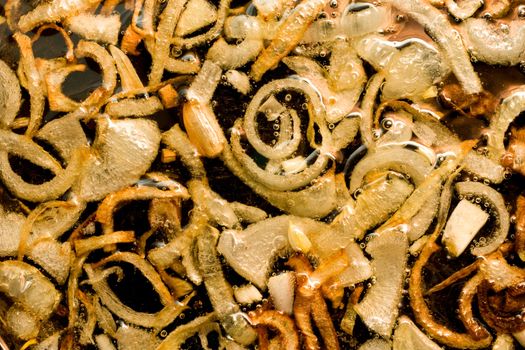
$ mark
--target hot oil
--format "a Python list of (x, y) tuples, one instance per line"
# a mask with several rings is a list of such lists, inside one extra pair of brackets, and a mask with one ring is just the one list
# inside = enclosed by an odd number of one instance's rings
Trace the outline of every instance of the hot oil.
[[(237, 201), (261, 208), (271, 215), (278, 215), (279, 211), (258, 196), (238, 179), (217, 159), (204, 160), (211, 187), (229, 201)], [(256, 85), (249, 95), (245, 96), (224, 85), (218, 87), (213, 99), (215, 113), (228, 136), (235, 120), (243, 116), (247, 106), (255, 91), (269, 81), (293, 75), (282, 63), (277, 69), (267, 73), (262, 82)], [(125, 280), (118, 282), (111, 276), (109, 281), (113, 289), (125, 304), (138, 311), (154, 312), (159, 310), (160, 302), (157, 295), (149, 283), (130, 266), (125, 266)], [(525, 84), (525, 77), (518, 68), (494, 67), (482, 64), (474, 64), (486, 90), (503, 99), (513, 88)], [(463, 283), (460, 282), (443, 291), (428, 297), (429, 305), (437, 319), (459, 331), (465, 331), (456, 316), (456, 301)], [(426, 288), (440, 282), (458, 269), (471, 263), (472, 259), (466, 256), (453, 260), (446, 256), (446, 252), (442, 251), (432, 256), (424, 272)], [(88, 96), (102, 82), (97, 66), (88, 60), (88, 68), (86, 72), (73, 74), (66, 80), (63, 89), (68, 96), (78, 101)], [(401, 41), (417, 38), (429, 43), (433, 40), (426, 34), (423, 27), (402, 13), (394, 13), (396, 20), (393, 26), (393, 31), (387, 38), (392, 41)], [(131, 229), (143, 232), (148, 229), (144, 225), (147, 207), (144, 202), (136, 205), (127, 206), (116, 215), (117, 226), (123, 229)], [(175, 322), (160, 333), (161, 337), (170, 331), (196, 317), (212, 311), (204, 287), (196, 287), (197, 297), (192, 300), (189, 308)], [(331, 313), (337, 330), (341, 338), (341, 349), (356, 349), (358, 344), (373, 336), (362, 323), (358, 321), (353, 337), (346, 334), (338, 327), (345, 310), (333, 309)], [(34, 46), (36, 57), (59, 57), (65, 53), (62, 37), (49, 30)], [(479, 136), (486, 124), (456, 116), (450, 118), (461, 122), (452, 123), (454, 131), (464, 138)], [(131, 57), (140, 77), (146, 83), (150, 61), (149, 56), (144, 54), (137, 57)], [(166, 130), (180, 120), (180, 112), (177, 108), (161, 114), (160, 118), (165, 123), (161, 128)], [(511, 194), (522, 189), (522, 178), (516, 174), (500, 190), (511, 198)], [(232, 284), (239, 285), (247, 282), (227, 266), (223, 269)], [(339, 0), (337, 6), (329, 5), (324, 11), (327, 16), (338, 15), (345, 6), (345, 1)], [(17, 55), (13, 46), (9, 46), (11, 51), (2, 51), (4, 44), (0, 43), (0, 58), (13, 62)], [(289, 107), (301, 111), (303, 102), (300, 96), (294, 96), (289, 102)], [(412, 316), (408, 298), (405, 292), (404, 303), (400, 313)], [(192, 338), (184, 345), (185, 349), (198, 349), (198, 339)], [(124, 25), (130, 22), (130, 12), (119, 7)], [(161, 163), (157, 160), (152, 169), (165, 170), (173, 167)], [(45, 119), (48, 121), (62, 115), (47, 110)], [(183, 183), (189, 176), (183, 172), (173, 171)], [(266, 135), (269, 140), (274, 138), (273, 127), (269, 126), (264, 132), (272, 134)], [(348, 155), (360, 145), (350, 145)], [(79, 38), (72, 34), (73, 41), (78, 42)], [(5, 24), (0, 26), (0, 30), (6, 30)], [(40, 173), (40, 168), (30, 172)], [(308, 117), (304, 115), (300, 118), (304, 121)], [(28, 168), (24, 163), (18, 167)], [(414, 258), (410, 258), (410, 263), (414, 263)], [(1, 8), (5, 1), (0, 0)], [(191, 208), (185, 211), (186, 216)]]

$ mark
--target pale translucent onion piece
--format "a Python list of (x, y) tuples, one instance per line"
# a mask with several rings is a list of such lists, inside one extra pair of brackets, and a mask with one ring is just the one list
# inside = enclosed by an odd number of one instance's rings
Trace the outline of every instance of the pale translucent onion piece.
[(382, 339), (376, 339), (378, 338), (369, 340), (363, 344), (357, 349), (359, 350), (391, 350), (392, 348), (390, 342), (386, 340)]
[(399, 44), (405, 46), (393, 56), (386, 68), (386, 78), (382, 93), (382, 99), (386, 100), (406, 98), (419, 98), (432, 86), (437, 83), (449, 73), (449, 69), (447, 64), (442, 58), (440, 54), (433, 46), (416, 39), (410, 39)]
[(372, 256), (372, 266), (375, 278), (375, 282), (367, 291), (363, 300), (354, 307), (356, 311), (369, 329), (377, 333), (384, 338), (389, 338), (393, 329), (399, 310), (399, 304), (401, 300), (407, 260), (408, 244), (406, 234), (397, 230), (393, 230), (372, 237), (366, 248), (367, 253)]
[(187, 4), (179, 20), (175, 29), (175, 35), (183, 37), (209, 25), (216, 21), (217, 17), (217, 8), (207, 0), (190, 0)]
[(132, 117), (143, 117), (151, 115), (159, 111), (163, 110), (163, 106), (159, 98), (155, 96), (144, 98), (133, 98), (125, 99), (115, 102), (109, 102), (106, 106), (105, 111), (109, 116), (117, 118)]
[(294, 295), (296, 284), (295, 274), (292, 272), (284, 272), (275, 276), (271, 276), (268, 280), (268, 290), (273, 303), (276, 309), (285, 313), (292, 316), (293, 311)]
[(492, 350), (514, 350), (515, 348), (513, 339), (511, 335), (507, 334), (498, 334), (498, 335), (493, 345)]
[(326, 108), (326, 118), (327, 122), (332, 123), (338, 122), (350, 112), (357, 102), (361, 94), (366, 78), (360, 59), (354, 54), (349, 46), (343, 42), (338, 42), (332, 54), (330, 69), (329, 73), (326, 71), (314, 61), (305, 57), (297, 56), (284, 57), (283, 61), (288, 67), (295, 71), (303, 78), (307, 79), (321, 94), (323, 103)]
[(351, 37), (358, 37), (367, 34), (376, 32), (376, 33), (386, 26), (385, 23), (389, 23), (390, 11), (386, 6), (377, 6), (367, 3), (351, 3), (354, 8), (360, 6), (363, 8), (354, 12), (349, 6), (346, 10), (341, 19), (341, 31)]
[(56, 280), (59, 285), (63, 285), (66, 281), (69, 274), (69, 270), (74, 257), (71, 246), (69, 242), (62, 243), (62, 244), (50, 238), (46, 239), (42, 239), (37, 241), (28, 248), (27, 257), (41, 267), (52, 277)]
[(414, 187), (404, 179), (397, 175), (392, 173), (388, 173), (379, 177), (373, 181), (364, 185), (353, 207), (349, 209), (343, 209), (341, 213), (337, 216), (332, 225), (339, 228), (343, 237), (347, 239), (362, 239), (368, 230), (387, 220), (393, 213), (399, 209), (412, 192)]
[(157, 153), (161, 137), (159, 129), (154, 122), (140, 119), (133, 119), (111, 120), (105, 117), (100, 117), (97, 121), (97, 136), (92, 146), (92, 153), (87, 163), (82, 169), (79, 183), (75, 186), (74, 191), (82, 200), (89, 201), (99, 200), (109, 193), (134, 183), (148, 170)]
[(47, 123), (39, 130), (35, 136), (38, 139), (45, 141), (54, 147), (62, 159), (68, 162), (71, 160), (75, 150), (81, 148), (90, 146), (80, 123), (81, 113), (76, 113), (74, 112), (53, 120)]
[(462, 254), (472, 240), (487, 221), (490, 216), (478, 206), (463, 198), (458, 204), (450, 216), (445, 227), (442, 239), (442, 241), (453, 258)]
[(36, 268), (24, 262), (11, 260), (0, 263), (0, 291), (24, 309), (30, 312), (35, 316), (42, 320), (46, 320), (51, 314), (59, 303), (61, 296), (52, 283)]
[(245, 73), (235, 70), (228, 70), (225, 74), (226, 79), (231, 86), (239, 92), (246, 95), (250, 92), (251, 88), (249, 77)]
[(479, 78), (474, 70), (460, 36), (452, 27), (445, 15), (431, 5), (424, 1), (420, 0), (389, 0), (386, 2), (391, 4), (398, 9), (406, 13), (424, 26), (427, 32), (436, 42), (451, 65), (452, 70), (466, 92), (471, 94), (480, 93), (483, 89)]
[(116, 14), (108, 16), (85, 13), (81, 13), (74, 16), (68, 17), (66, 21), (66, 25), (69, 30), (79, 35), (85, 39), (113, 45), (117, 44), (120, 31), (120, 15)]
[(128, 325), (124, 325), (119, 327), (115, 335), (117, 342), (119, 350), (135, 350), (154, 349), (159, 345), (160, 341), (157, 336), (153, 332)]
[(482, 18), (470, 18), (460, 25), (465, 34), (465, 41), (471, 55), (474, 59), (491, 64), (504, 65), (514, 65), (518, 64), (525, 59), (525, 28), (520, 21), (502, 22), (490, 22)]
[(457, 19), (464, 20), (468, 18), (473, 16), (477, 11), (477, 10), (483, 6), (484, 2), (483, 0), (464, 0), (460, 1), (452, 0), (445, 0), (446, 7), (451, 15)]
[(0, 128), (8, 128), (16, 117), (21, 105), (22, 98), (21, 96), (20, 85), (16, 76), (12, 70), (4, 61), (0, 60)]
[(232, 45), (228, 44), (223, 38), (219, 38), (208, 51), (206, 58), (216, 63), (224, 69), (235, 69), (243, 66), (255, 59), (263, 48), (263, 43), (262, 39), (254, 38), (245, 38), (240, 44)]
[(393, 350), (404, 350), (408, 349), (429, 350), (441, 350), (442, 348), (421, 331), (407, 316), (401, 316), (398, 320), (398, 324), (394, 333), (393, 340)]
[(425, 178), (430, 172), (432, 168), (427, 158), (420, 153), (403, 148), (393, 147), (392, 148), (380, 149), (376, 152), (366, 156), (355, 166), (352, 172), (349, 189), (352, 193), (362, 186), (365, 175), (372, 171), (380, 171), (391, 170), (405, 175), (417, 186), (422, 183)]
[(5, 316), (5, 324), (7, 328), (14, 336), (23, 340), (27, 340), (33, 338), (37, 336), (40, 330), (40, 322), (38, 318), (30, 312), (25, 309), (19, 305), (16, 304), (10, 307)]
[(11, 211), (4, 207), (4, 205), (0, 205), (0, 256), (4, 257), (7, 256), (15, 256), (18, 250), (20, 239), (20, 233), (23, 225), (25, 221), (25, 217), (23, 214)]

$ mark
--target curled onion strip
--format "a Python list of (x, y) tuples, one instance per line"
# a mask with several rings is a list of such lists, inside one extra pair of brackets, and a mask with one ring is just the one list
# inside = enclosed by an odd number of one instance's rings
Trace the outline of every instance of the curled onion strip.
[(101, 87), (102, 91), (95, 90), (83, 103), (83, 104), (88, 106), (95, 105), (109, 98), (113, 92), (116, 86), (116, 70), (113, 58), (102, 46), (94, 42), (82, 40), (78, 44), (74, 54), (79, 58), (86, 57), (93, 59), (99, 65), (102, 72), (102, 76), (103, 82)]
[(480, 339), (475, 339), (468, 334), (457, 333), (438, 323), (434, 319), (431, 311), (428, 307), (424, 299), (423, 292), (420, 285), (423, 278), (422, 271), (427, 262), (433, 254), (441, 249), (433, 240), (429, 240), (423, 249), (412, 269), (409, 287), (410, 303), (415, 315), (417, 321), (427, 332), (432, 337), (442, 344), (453, 347), (460, 347), (468, 349), (481, 349), (490, 345), (492, 337), (490, 336)]
[[(103, 304), (112, 312), (119, 317), (133, 324), (140, 326), (149, 328), (160, 329), (169, 324), (185, 310), (189, 302), (195, 294), (191, 294), (179, 302), (172, 302), (168, 304), (159, 312), (151, 314), (142, 312), (138, 312), (124, 305), (114, 293), (107, 283), (102, 271), (93, 269), (90, 265), (85, 264), (84, 269), (88, 275), (92, 286)], [(143, 275), (151, 281), (152, 276), (158, 277), (155, 271), (155, 275), (150, 276), (145, 274)], [(141, 262), (144, 259), (140, 258)]]
[(13, 36), (20, 49), (21, 55), (20, 68), (22, 68), (22, 73), (23, 77), (27, 82), (27, 86), (30, 96), (30, 118), (28, 126), (26, 130), (26, 135), (31, 136), (37, 131), (42, 121), (44, 109), (45, 101), (43, 84), (36, 66), (35, 60), (33, 52), (31, 39), (27, 36), (17, 31)]
[(158, 294), (163, 305), (169, 305), (175, 302), (169, 291), (156, 271), (146, 260), (139, 256), (139, 255), (127, 252), (117, 252), (108, 257), (107, 257), (96, 263), (91, 265), (95, 270), (106, 264), (112, 262), (125, 262), (131, 264), (143, 274), (151, 283), (153, 287)]
[(104, 233), (109, 233), (113, 231), (113, 215), (117, 208), (126, 202), (136, 200), (147, 200), (155, 198), (189, 198), (187, 190), (181, 185), (174, 182), (169, 190), (165, 191), (157, 188), (147, 186), (131, 187), (112, 193), (105, 198), (97, 210), (96, 220), (102, 224)]
[(273, 69), (279, 62), (284, 57), (293, 50), (303, 36), (308, 27), (316, 18), (321, 10), (328, 4), (329, 0), (305, 0), (295, 7), (291, 13), (280, 23), (276, 34), (268, 47), (264, 49), (251, 68), (250, 74), (255, 81), (259, 81), (262, 77), (269, 69)]
[(232, 0), (221, 0), (219, 6), (217, 13), (217, 18), (215, 23), (213, 27), (208, 31), (206, 33), (195, 36), (189, 38), (185, 38), (176, 36), (171, 39), (171, 43), (177, 47), (183, 47), (189, 49), (200, 45), (206, 42), (210, 42), (219, 36), (223, 28), (226, 17), (229, 11), (230, 4)]
[(472, 304), (474, 297), (476, 294), (479, 286), (483, 279), (481, 275), (476, 275), (467, 282), (462, 289), (459, 300), (459, 316), (465, 327), (471, 336), (475, 339), (481, 339), (486, 338), (491, 336), (485, 327), (478, 322), (474, 317), (472, 309)]
[(33, 44), (40, 38), (44, 30), (52, 29), (58, 32), (63, 38), (66, 45), (67, 49), (65, 56), (66, 60), (70, 63), (74, 63), (76, 59), (74, 53), (74, 44), (69, 34), (61, 27), (53, 23), (51, 23), (40, 26), (35, 34), (31, 39)]
[(376, 98), (383, 84), (385, 77), (383, 73), (376, 73), (369, 81), (366, 87), (366, 91), (361, 103), (361, 109), (362, 111), (361, 116), (360, 131), (363, 144), (369, 149), (373, 150), (375, 147), (373, 128), (374, 112), (374, 106)]
[(216, 313), (210, 313), (203, 316), (198, 317), (188, 323), (178, 327), (167, 336), (163, 341), (155, 350), (164, 350), (179, 349), (183, 345), (186, 340), (202, 329), (206, 327), (211, 323), (217, 320)]
[[(235, 156), (229, 147), (226, 146), (221, 156), (223, 161), (232, 172), (246, 184), (262, 197), (273, 205), (286, 212), (295, 215), (309, 217), (324, 217), (337, 207), (336, 188), (336, 180), (334, 176), (334, 172), (331, 170), (314, 180), (313, 184), (308, 188), (297, 191), (279, 191), (268, 188), (252, 178), (243, 165)], [(321, 203), (317, 198), (325, 198)]]
[(525, 90), (517, 90), (508, 97), (503, 100), (498, 109), (496, 115), (491, 119), (489, 139), (487, 140), (488, 144), (489, 153), (492, 159), (499, 162), (505, 153), (505, 147), (504, 143), (505, 135), (510, 125), (519, 114), (525, 110)]
[(44, 23), (57, 22), (67, 17), (73, 16), (80, 13), (93, 8), (99, 4), (101, 0), (54, 0), (48, 3), (44, 3), (39, 5), (34, 9), (25, 15), (21, 17), (18, 26), (21, 31), (25, 33)]
[(42, 184), (38, 185), (31, 184), (25, 181), (21, 176), (14, 172), (9, 161), (8, 151), (0, 152), (0, 175), (6, 187), (18, 197), (29, 201), (40, 202), (57, 198), (69, 189), (73, 184), (79, 175), (82, 163), (86, 160), (86, 155), (85, 148), (76, 151), (66, 169), (61, 169), (55, 172), (55, 177), (51, 180)]
[(159, 24), (156, 32), (152, 55), (152, 65), (149, 77), (149, 84), (157, 84), (161, 82), (165, 62), (169, 56), (170, 50), (170, 39), (172, 36), (177, 23), (188, 0), (169, 0), (159, 19)]
[[(145, 38), (150, 38), (154, 36), (153, 22), (153, 18), (156, 4), (155, 0), (136, 0), (135, 3), (134, 10), (132, 18), (131, 27), (134, 32)], [(138, 26), (139, 18), (140, 16), (142, 20), (143, 29)], [(142, 9), (142, 16), (139, 15)]]
[(396, 148), (379, 148), (377, 152), (369, 154), (356, 164), (352, 172), (349, 187), (351, 193), (355, 192), (358, 188), (362, 187), (365, 176), (372, 171), (380, 171), (391, 170), (405, 175), (417, 186), (422, 183), (431, 170), (431, 166), (428, 161), (424, 156), (417, 152), (402, 148), (394, 147)]
[(79, 107), (80, 103), (73, 100), (62, 93), (62, 85), (68, 76), (70, 74), (74, 72), (84, 72), (86, 69), (86, 65), (82, 64), (76, 64), (74, 65), (69, 65), (59, 68), (47, 73), (45, 77), (45, 81), (49, 103), (49, 108), (53, 111), (68, 112), (73, 111)]

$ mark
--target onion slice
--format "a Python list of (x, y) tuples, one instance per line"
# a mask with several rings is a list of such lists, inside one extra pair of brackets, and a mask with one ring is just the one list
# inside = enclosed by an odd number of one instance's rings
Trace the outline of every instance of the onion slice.
[[(192, 293), (182, 301), (178, 302), (171, 301), (163, 309), (158, 312), (153, 314), (138, 312), (124, 305), (114, 293), (109, 286), (102, 270), (94, 270), (90, 265), (86, 264), (84, 268), (89, 278), (90, 283), (104, 305), (112, 312), (119, 317), (133, 324), (144, 327), (160, 329), (171, 323), (177, 317), (186, 309), (188, 303), (194, 295)], [(156, 276), (160, 279), (156, 273), (144, 276), (150, 280)], [(139, 261), (144, 261), (141, 257)], [(151, 284), (155, 285), (153, 280)]]
[(468, 18), (473, 16), (477, 11), (484, 4), (483, 0), (468, 0), (459, 2), (459, 3), (454, 0), (445, 0), (445, 3), (450, 14), (457, 19), (462, 20), (468, 19)]
[(196, 247), (197, 249), (197, 257), (204, 282), (211, 303), (222, 325), (228, 334), (236, 341), (244, 345), (248, 345), (254, 342), (256, 337), (256, 333), (241, 313), (239, 307), (234, 300), (231, 288), (225, 279), (220, 262), (217, 255), (216, 245), (218, 238), (218, 231), (208, 226), (204, 227), (197, 239)]
[(349, 190), (352, 193), (362, 187), (365, 176), (372, 171), (383, 171), (390, 170), (405, 175), (418, 187), (430, 172), (432, 167), (427, 158), (420, 153), (405, 148), (395, 147), (384, 148), (378, 148), (376, 152), (370, 153), (357, 163), (352, 172), (350, 181)]
[(479, 78), (473, 68), (467, 53), (459, 35), (454, 30), (445, 15), (431, 5), (421, 0), (389, 0), (387, 1), (399, 10), (407, 13), (423, 26), (429, 34), (436, 42), (440, 46), (448, 60), (454, 73), (466, 92), (470, 94), (480, 93), (483, 89)]
[(366, 250), (372, 257), (372, 267), (376, 281), (366, 293), (363, 300), (354, 307), (354, 308), (368, 328), (385, 338), (389, 338), (393, 328), (399, 311), (398, 306), (401, 300), (405, 269), (407, 261), (408, 241), (405, 233), (395, 230), (393, 230), (374, 237), (370, 241)]
[(95, 15), (87, 13), (81, 13), (74, 16), (68, 17), (65, 22), (67, 28), (71, 31), (79, 35), (85, 39), (113, 45), (117, 43), (121, 25), (120, 20), (120, 15), (116, 14), (107, 16), (103, 15)]
[(152, 115), (157, 112), (163, 110), (163, 106), (159, 98), (155, 96), (151, 96), (143, 99), (134, 99), (136, 98), (125, 99), (115, 102), (111, 102), (106, 105), (105, 111), (109, 116), (117, 118), (130, 117), (143, 117), (147, 116)]
[[(465, 34), (466, 45), (474, 59), (494, 65), (506, 65), (513, 66), (519, 63), (525, 59), (525, 30), (521, 24), (516, 21), (512, 21), (508, 24), (497, 23), (492, 23), (482, 18), (470, 18), (460, 25)], [(505, 25), (505, 29), (501, 28)]]
[(22, 98), (21, 96), (20, 85), (15, 74), (9, 66), (2, 60), (0, 60), (0, 116), (0, 126), (3, 130), (9, 127), (16, 117), (21, 105)]
[(90, 158), (82, 169), (79, 183), (74, 186), (73, 191), (84, 201), (96, 201), (102, 199), (107, 194), (134, 183), (147, 171), (156, 156), (161, 136), (156, 123), (141, 119), (133, 119), (111, 120), (106, 117), (100, 117), (97, 121), (97, 135), (92, 147), (92, 153)]
[(27, 86), (30, 96), (30, 117), (29, 124), (25, 134), (30, 136), (34, 134), (41, 124), (44, 111), (45, 100), (43, 84), (37, 69), (33, 52), (31, 39), (27, 36), (17, 31), (13, 36), (20, 49), (21, 57), (19, 68), (21, 68), (22, 75), (21, 80), (27, 81)]
[(273, 69), (279, 62), (283, 58), (291, 51), (292, 51), (299, 42), (304, 33), (308, 27), (316, 18), (319, 13), (327, 4), (329, 0), (305, 0), (295, 7), (288, 17), (282, 20), (275, 36), (268, 47), (264, 49), (251, 68), (250, 74), (255, 81), (259, 81), (262, 77), (269, 69)]
[(161, 82), (164, 69), (164, 65), (170, 53), (170, 39), (172, 36), (178, 21), (188, 1), (189, 0), (169, 0), (165, 8), (160, 16), (155, 38), (152, 47), (152, 65), (149, 77), (149, 85), (154, 85)]
[(393, 350), (417, 349), (420, 350), (440, 350), (441, 347), (424, 334), (407, 316), (401, 316), (398, 320), (398, 324), (394, 333), (393, 340)]
[(177, 23), (174, 34), (177, 36), (182, 37), (186, 36), (192, 33), (213, 23), (217, 20), (217, 10), (213, 4), (206, 0), (189, 0), (186, 5)]
[(44, 23), (57, 22), (67, 17), (73, 16), (85, 11), (92, 9), (98, 5), (101, 0), (90, 0), (86, 1), (82, 0), (54, 0), (48, 3), (44, 3), (39, 5), (34, 9), (20, 18), (18, 25), (19, 29), (24, 33), (29, 31), (38, 26)]
[(495, 116), (491, 120), (488, 142), (488, 148), (490, 157), (498, 163), (505, 154), (505, 147), (504, 143), (505, 135), (510, 125), (519, 114), (525, 110), (525, 91), (521, 89), (518, 89), (502, 101)]

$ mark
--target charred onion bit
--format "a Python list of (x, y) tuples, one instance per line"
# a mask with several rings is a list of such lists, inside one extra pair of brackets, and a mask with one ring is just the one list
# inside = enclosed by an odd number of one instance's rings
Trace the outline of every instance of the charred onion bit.
[(467, 94), (459, 84), (448, 84), (440, 91), (440, 98), (444, 105), (470, 117), (484, 117), (488, 119), (493, 115), (497, 108), (499, 101), (489, 92), (484, 90), (477, 94)]
[(518, 307), (517, 309), (508, 311), (495, 309), (494, 307), (490, 305), (490, 298), (489, 294), (494, 288), (494, 284), (485, 279), (479, 284), (477, 292), (479, 309), (483, 320), (491, 327), (501, 333), (514, 333), (519, 332), (525, 329), (525, 302), (523, 299), (517, 303)]
[(509, 168), (518, 173), (525, 176), (525, 129), (523, 128), (518, 129), (514, 127), (511, 128), (511, 133), (508, 147), (501, 160), (501, 164), (506, 167)]
[(313, 276), (315, 272), (307, 258), (301, 254), (296, 254), (289, 259), (287, 264), (295, 270), (297, 283), (296, 294), (293, 308), (295, 320), (300, 332), (303, 337), (306, 349), (320, 349), (319, 341), (313, 331), (311, 319), (313, 319), (321, 335), (324, 347), (328, 349), (339, 349), (339, 344), (336, 332), (333, 324), (325, 301), (320, 291), (322, 285), (321, 281)]
[(460, 333), (456, 332), (437, 322), (434, 318), (424, 298), (424, 293), (422, 288), (423, 274), (423, 269), (430, 257), (441, 249), (433, 240), (429, 240), (423, 249), (412, 269), (410, 277), (409, 289), (410, 303), (416, 319), (419, 325), (423, 327), (428, 334), (442, 344), (453, 347), (457, 347), (467, 349), (481, 349), (490, 345), (492, 338), (490, 334), (483, 338), (477, 339), (469, 334)]
[(516, 221), (515, 226), (516, 230), (515, 235), (515, 244), (514, 242), (515, 249), (519, 256), (522, 261), (525, 261), (525, 195), (521, 194), (517, 197), (516, 206)]
[(252, 312), (249, 314), (250, 322), (255, 326), (261, 327), (259, 326), (269, 327), (276, 330), (280, 333), (279, 338), (281, 342), (280, 349), (287, 350), (300, 350), (299, 341), (299, 337), (294, 323), (290, 316), (284, 314), (278, 311), (272, 310), (266, 310), (261, 312)]

